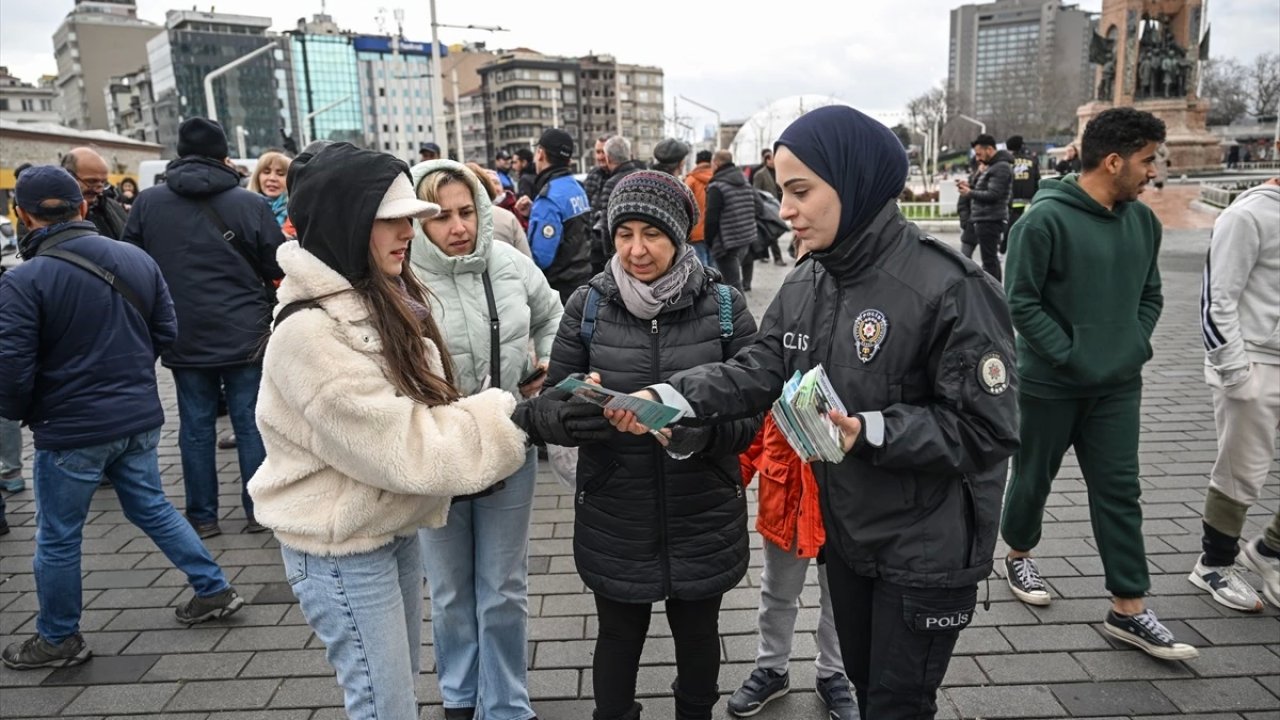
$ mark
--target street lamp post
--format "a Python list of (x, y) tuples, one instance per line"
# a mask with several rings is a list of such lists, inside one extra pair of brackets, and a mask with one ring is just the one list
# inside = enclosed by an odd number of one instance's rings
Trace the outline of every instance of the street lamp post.
[(716, 118), (715, 143), (717, 151), (722, 149), (721, 128), (721, 115), (718, 111), (711, 108), (682, 95), (678, 95), (678, 97), (695, 106), (712, 113)]
[(986, 134), (986, 124), (978, 120), (963, 114), (958, 113), (954, 116), (979, 126), (980, 134)]
[(244, 64), (258, 56), (276, 47), (278, 41), (272, 40), (265, 45), (249, 53), (213, 70), (206, 74), (203, 82), (206, 101), (206, 117), (217, 122), (218, 118), (213, 86), (213, 80)]
[[(429, 7), (431, 24), (431, 47), (430, 51), (431, 73), (431, 97), (432, 135), (440, 141), (442, 157), (448, 157), (448, 134), (444, 125), (439, 123), (445, 122), (441, 104), (443, 95), (441, 59), (439, 53), (438, 28), (442, 27), (493, 32), (505, 32), (509, 29), (498, 26), (452, 25), (438, 22), (437, 17), (435, 0), (431, 0)], [(458, 145), (457, 156), (460, 162), (462, 157), (460, 122), (456, 94), (456, 79), (455, 83), (455, 116), (458, 126), (455, 133)]]
[(304, 116), (302, 131), (303, 133), (303, 147), (309, 144), (312, 139), (309, 131), (311, 120), (315, 117), (336, 107), (352, 99), (353, 95), (348, 95), (340, 99), (332, 102)]

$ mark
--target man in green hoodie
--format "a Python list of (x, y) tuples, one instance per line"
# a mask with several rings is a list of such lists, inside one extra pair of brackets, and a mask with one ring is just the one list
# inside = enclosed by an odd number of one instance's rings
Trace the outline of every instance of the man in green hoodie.
[(1160, 659), (1181, 660), (1199, 656), (1195, 648), (1176, 641), (1142, 600), (1150, 587), (1142, 533), (1138, 449), (1143, 364), (1153, 355), (1150, 340), (1163, 306), (1158, 260), (1162, 226), (1149, 208), (1136, 200), (1155, 173), (1156, 146), (1165, 139), (1165, 123), (1148, 113), (1125, 107), (1106, 110), (1087, 124), (1082, 137), (1083, 173), (1042, 181), (1032, 204), (1011, 233), (1005, 285), (1017, 338), (1021, 446), (1015, 455), (1004, 506), (1002, 536), (1011, 549), (1005, 563), (1009, 585), (1019, 599), (1031, 605), (1048, 605), (1051, 597), (1030, 555), (1040, 540), (1045, 502), (1066, 450), (1074, 446), (1087, 487), (1091, 519), (1113, 605), (1102, 626), (1107, 633)]

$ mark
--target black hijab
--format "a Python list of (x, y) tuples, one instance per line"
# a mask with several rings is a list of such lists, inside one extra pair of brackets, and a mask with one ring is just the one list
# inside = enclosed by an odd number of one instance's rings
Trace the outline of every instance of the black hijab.
[(367, 277), (370, 271), (368, 263), (370, 237), (377, 210), (387, 190), (397, 175), (410, 173), (405, 163), (388, 154), (358, 148), (348, 143), (332, 143), (312, 153), (302, 152), (291, 162), (287, 178), (289, 191), (288, 210), (302, 247), (353, 283)]
[(908, 159), (900, 140), (885, 125), (850, 107), (834, 105), (816, 109), (803, 115), (786, 128), (774, 148), (785, 146), (838, 193), (841, 204), (841, 219), (834, 243), (839, 243), (866, 227), (887, 203), (901, 193), (908, 175)]

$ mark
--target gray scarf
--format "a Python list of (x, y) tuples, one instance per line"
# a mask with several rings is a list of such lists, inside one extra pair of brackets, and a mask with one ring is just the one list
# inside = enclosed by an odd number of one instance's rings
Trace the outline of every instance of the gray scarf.
[(624, 304), (630, 313), (639, 318), (649, 320), (657, 316), (665, 305), (673, 303), (680, 298), (683, 291), (693, 270), (700, 262), (691, 246), (685, 244), (680, 246), (680, 250), (668, 271), (651, 283), (645, 283), (629, 275), (622, 267), (620, 259), (616, 254), (610, 261), (610, 268)]

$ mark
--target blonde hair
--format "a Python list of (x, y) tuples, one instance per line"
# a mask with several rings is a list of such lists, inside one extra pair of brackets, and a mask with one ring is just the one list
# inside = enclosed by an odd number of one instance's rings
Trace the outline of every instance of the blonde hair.
[(417, 194), (420, 199), (429, 202), (438, 203), (440, 190), (444, 186), (456, 182), (465, 183), (469, 194), (474, 195), (477, 185), (483, 189), (484, 185), (475, 174), (464, 166), (460, 168), (456, 167), (443, 167), (435, 169), (422, 178), (417, 187)]
[(276, 151), (268, 151), (259, 157), (254, 171), (250, 179), (248, 189), (256, 193), (262, 193), (261, 185), (259, 181), (260, 175), (267, 170), (278, 166), (285, 171), (286, 178), (291, 161), (284, 153)]
[(468, 162), (464, 166), (471, 171), (479, 181), (482, 188), (484, 189), (491, 201), (496, 199), (499, 194), (499, 190), (489, 176), (485, 169), (478, 164), (473, 162)]

